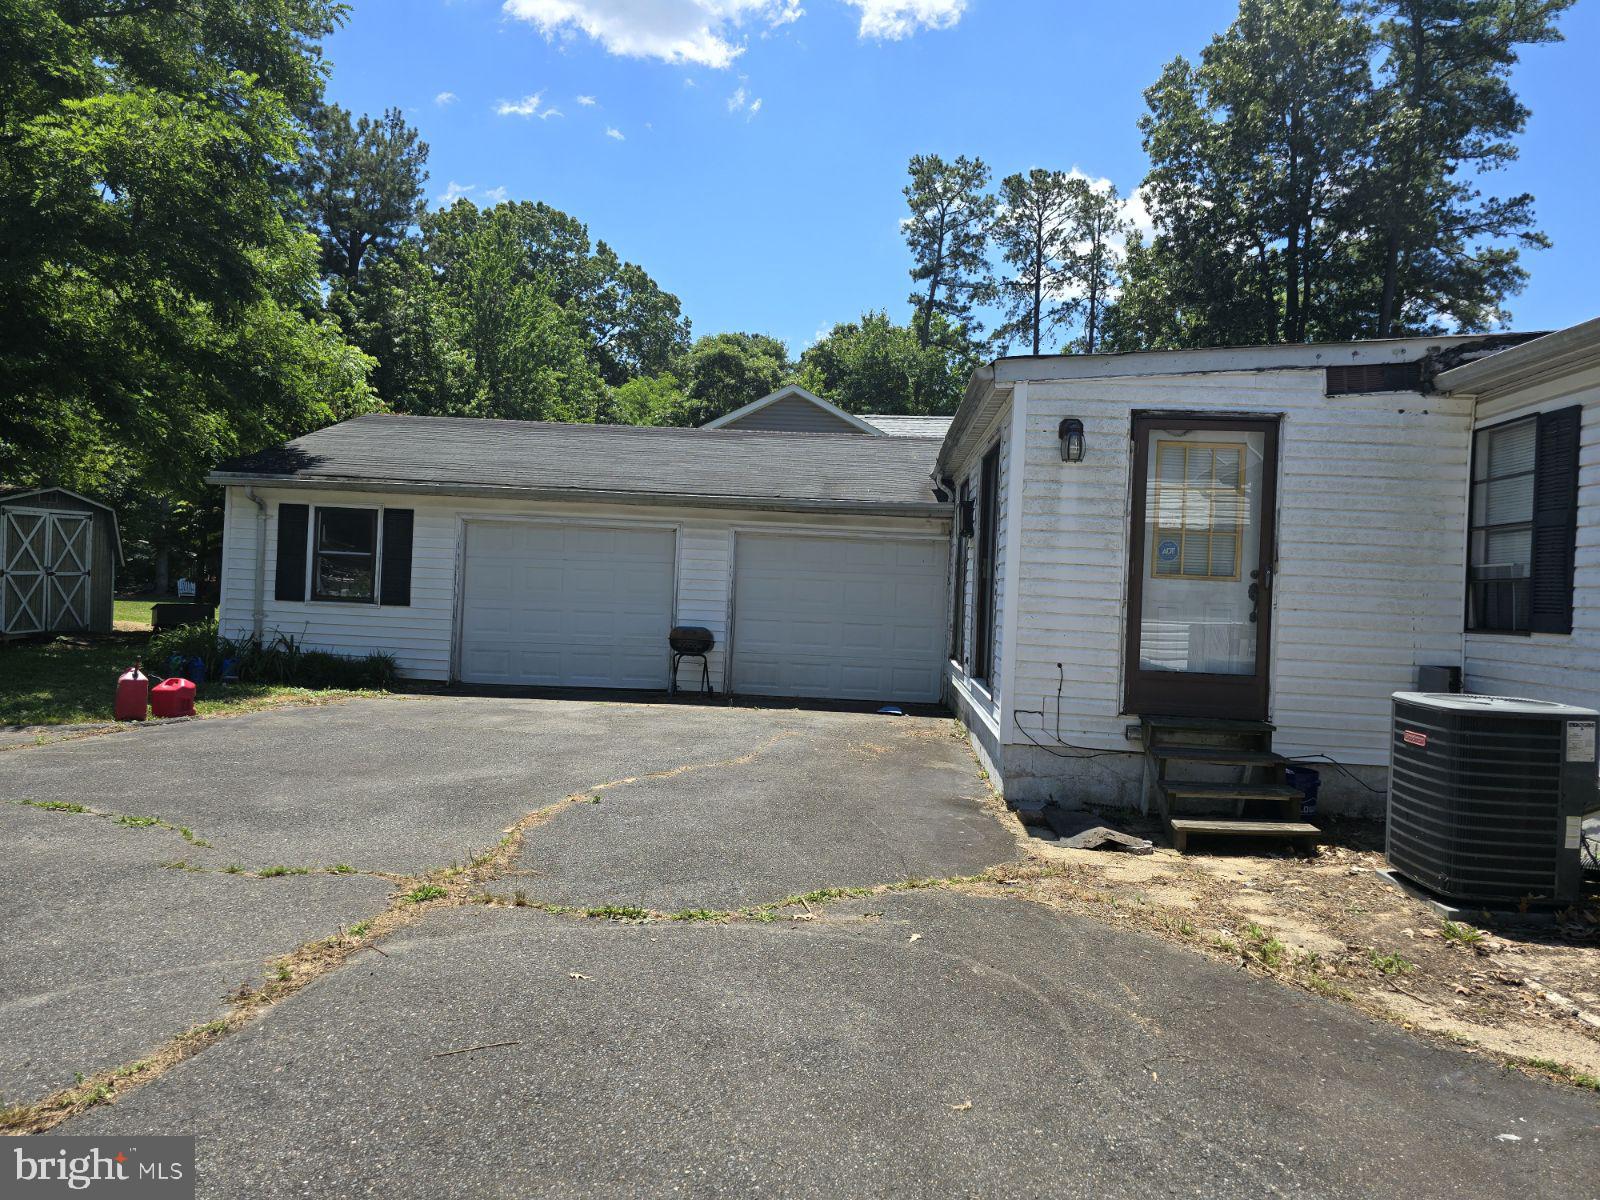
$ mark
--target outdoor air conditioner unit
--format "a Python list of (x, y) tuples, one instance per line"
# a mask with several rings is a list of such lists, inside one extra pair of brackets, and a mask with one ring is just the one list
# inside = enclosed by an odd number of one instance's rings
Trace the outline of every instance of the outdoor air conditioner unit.
[(1596, 711), (1536, 700), (1452, 694), (1402, 692), (1394, 694), (1386, 854), (1391, 864), (1402, 875), (1445, 898), (1487, 908), (1513, 909), (1523, 905), (1567, 905), (1578, 901), (1583, 880), (1580, 850), (1583, 817), (1597, 808)]

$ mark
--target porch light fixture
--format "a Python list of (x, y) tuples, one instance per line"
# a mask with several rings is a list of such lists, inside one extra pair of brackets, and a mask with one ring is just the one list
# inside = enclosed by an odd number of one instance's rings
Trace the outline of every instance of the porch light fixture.
[(1076, 418), (1065, 418), (1060, 423), (1058, 430), (1062, 461), (1068, 463), (1077, 463), (1082, 462), (1085, 454), (1085, 438), (1083, 421)]

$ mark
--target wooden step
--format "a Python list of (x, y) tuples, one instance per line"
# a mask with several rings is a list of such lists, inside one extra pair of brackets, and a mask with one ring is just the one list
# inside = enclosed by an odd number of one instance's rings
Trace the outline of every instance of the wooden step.
[(1269, 722), (1212, 718), (1192, 718), (1161, 716), (1141, 716), (1140, 721), (1147, 728), (1165, 732), (1190, 730), (1196, 732), (1257, 734), (1274, 732), (1277, 727)]
[(1217, 765), (1230, 765), (1260, 767), (1273, 767), (1285, 765), (1287, 761), (1282, 755), (1269, 751), (1236, 749), (1223, 747), (1159, 743), (1148, 748), (1148, 753), (1153, 757)]
[(1302, 801), (1305, 793), (1288, 785), (1275, 784), (1225, 783), (1163, 780), (1160, 785), (1169, 797), (1200, 800), (1237, 801)]
[(1175, 848), (1181, 852), (1185, 851), (1189, 835), (1211, 836), (1273, 838), (1297, 841), (1309, 845), (1320, 839), (1321, 831), (1314, 825), (1304, 822), (1209, 818), (1174, 818), (1168, 821)]

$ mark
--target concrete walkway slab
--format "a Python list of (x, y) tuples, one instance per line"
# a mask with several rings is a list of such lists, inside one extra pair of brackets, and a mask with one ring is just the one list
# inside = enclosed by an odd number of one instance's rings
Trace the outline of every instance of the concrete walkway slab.
[[(255, 1024), (113, 1106), (95, 1110), (61, 1129), (70, 1134), (198, 1133), (200, 1195), (573, 1196), (965, 1196), (1331, 1198), (1587, 1195), (1600, 1169), (1600, 1106), (1584, 1095), (1509, 1073), (1165, 944), (1016, 901), (920, 891), (838, 907), (813, 923), (620, 925), (502, 909), (447, 910), (290, 999)], [(441, 1057), (441, 1052), (506, 1040), (516, 1044)]]
[(228, 994), (241, 983), (259, 984), (266, 960), (383, 910), (392, 887), (381, 879), (311, 875), (263, 879), (193, 872), (156, 865), (179, 859), (219, 869), (226, 859), (215, 851), (190, 846), (173, 830), (123, 827), (103, 818), (0, 803), (0, 925), (6, 949), (0, 956), (0, 1099), (9, 1104), (32, 1102), (74, 1082), (73, 1076), (135, 1061), (178, 1032), (226, 1014)]

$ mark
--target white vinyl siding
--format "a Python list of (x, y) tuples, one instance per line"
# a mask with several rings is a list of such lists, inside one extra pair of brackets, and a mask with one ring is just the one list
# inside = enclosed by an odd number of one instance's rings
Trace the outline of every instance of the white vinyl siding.
[[(644, 505), (560, 504), (386, 493), (260, 487), (255, 490), (268, 504), (263, 626), (268, 639), (281, 632), (310, 647), (355, 655), (377, 650), (396, 654), (402, 674), (418, 679), (449, 680), (452, 671), (459, 541), (465, 521), (483, 517), (517, 517), (585, 523), (635, 523), (644, 527), (675, 527), (677, 595), (673, 623), (709, 627), (718, 642), (710, 657), (712, 678), (720, 691), (724, 686), (732, 578), (732, 547), (735, 528), (853, 530), (945, 536), (949, 521), (940, 519), (816, 516), (743, 510), (695, 510)], [(411, 604), (403, 607), (368, 604), (281, 602), (273, 598), (276, 557), (276, 516), (278, 503), (388, 506), (415, 510)], [(223, 635), (238, 638), (250, 634), (255, 597), (256, 509), (239, 487), (229, 487), (225, 515), (220, 621)], [(698, 686), (699, 663), (682, 667), (683, 686)]]
[[(1022, 552), (1015, 695), (1006, 706), (1045, 712), (1021, 718), (1042, 741), (1056, 735), (1056, 692), (1064, 676), (1059, 726), (1062, 740), (1096, 748), (1127, 750), (1121, 692), (1130, 482), (1129, 438), (1135, 409), (1281, 414), (1278, 552), (1271, 659), (1271, 718), (1279, 725), (1275, 747), (1289, 754), (1325, 753), (1345, 763), (1377, 765), (1387, 761), (1389, 693), (1414, 686), (1416, 666), (1460, 663), (1470, 401), (1388, 394), (1324, 397), (1321, 370), (1029, 382), (1026, 472), (1021, 523)], [(1087, 453), (1082, 464), (1063, 464), (1054, 430), (1069, 415), (1085, 424)]]
[(1465, 636), (1464, 686), (1472, 692), (1541, 699), (1600, 708), (1600, 369), (1540, 385), (1479, 405), (1479, 425), (1486, 428), (1523, 415), (1580, 405), (1584, 407), (1581, 439), (1572, 633), (1515, 635), (1471, 632)]

